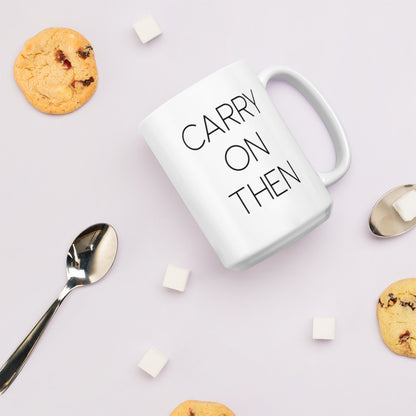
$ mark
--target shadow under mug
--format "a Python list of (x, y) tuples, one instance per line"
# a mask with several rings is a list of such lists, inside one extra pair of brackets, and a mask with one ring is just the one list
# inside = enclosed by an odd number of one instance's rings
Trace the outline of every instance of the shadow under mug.
[[(288, 68), (275, 66), (262, 70), (258, 75), (243, 61), (238, 61), (215, 72), (168, 101), (144, 119), (140, 126), (141, 133), (225, 267), (234, 270), (243, 270), (257, 263), (311, 230), (329, 217), (333, 202), (326, 188), (340, 179), (348, 170), (350, 163), (350, 151), (344, 131), (334, 112), (316, 88), (300, 74)], [(266, 91), (267, 82), (274, 78), (288, 82), (304, 96), (322, 119), (334, 144), (336, 156), (335, 167), (330, 172), (320, 173), (313, 168), (285, 124)]]

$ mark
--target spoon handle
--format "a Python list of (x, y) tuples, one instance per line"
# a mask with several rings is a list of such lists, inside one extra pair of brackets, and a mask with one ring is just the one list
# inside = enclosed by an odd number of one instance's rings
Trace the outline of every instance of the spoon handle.
[(15, 379), (20, 372), (48, 324), (61, 304), (63, 299), (58, 297), (30, 332), (0, 369), (0, 394), (2, 394), (10, 385)]

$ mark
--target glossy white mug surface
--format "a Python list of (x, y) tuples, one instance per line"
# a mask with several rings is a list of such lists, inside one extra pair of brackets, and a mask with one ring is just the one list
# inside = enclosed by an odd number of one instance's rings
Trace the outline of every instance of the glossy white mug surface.
[[(348, 170), (350, 162), (350, 151), (344, 131), (333, 111), (315, 87), (299, 73), (284, 67), (269, 67), (257, 74), (242, 60), (219, 70), (179, 94), (154, 111), (141, 123), (140, 130), (146, 141), (224, 265), (228, 269), (241, 270), (250, 267), (306, 233), (327, 219), (330, 214), (332, 203), (327, 187), (340, 179)], [(267, 82), (274, 78), (288, 82), (304, 96), (319, 115), (327, 128), (335, 147), (336, 157), (335, 167), (330, 172), (320, 173), (313, 168), (285, 124), (266, 91)]]

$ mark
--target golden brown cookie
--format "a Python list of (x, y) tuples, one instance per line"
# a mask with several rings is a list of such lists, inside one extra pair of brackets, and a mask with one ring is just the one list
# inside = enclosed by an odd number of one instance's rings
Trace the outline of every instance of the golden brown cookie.
[(411, 357), (416, 357), (416, 278), (409, 278), (392, 283), (382, 294), (378, 300), (377, 313), (381, 335), (386, 345), (395, 353)]
[(235, 416), (233, 412), (225, 406), (221, 404), (212, 402), (206, 402), (200, 401), (190, 400), (182, 403), (172, 412), (170, 416)]
[(92, 46), (82, 35), (72, 29), (64, 28), (49, 28), (40, 32), (32, 38), (27, 40), (22, 50), (16, 59), (14, 66), (14, 75), (17, 83), (27, 99), (34, 107), (43, 112), (51, 114), (62, 114), (71, 112), (82, 106), (95, 92), (97, 84), (97, 70)]

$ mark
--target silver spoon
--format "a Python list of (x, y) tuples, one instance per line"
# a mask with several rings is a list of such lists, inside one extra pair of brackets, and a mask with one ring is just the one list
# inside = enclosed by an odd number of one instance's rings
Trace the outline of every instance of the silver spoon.
[(74, 288), (95, 283), (105, 276), (110, 269), (113, 263), (117, 252), (118, 242), (116, 233), (113, 227), (107, 224), (102, 223), (91, 226), (78, 235), (72, 244), (68, 252), (66, 265), (67, 277), (67, 282), (65, 286), (51, 306), (6, 362), (0, 370), (0, 394), (4, 392), (15, 379), (20, 372), (37, 342), (60, 305), (65, 298)]
[(416, 185), (403, 185), (388, 191), (375, 205), (369, 219), (369, 227), (373, 234), (380, 237), (393, 237), (404, 233), (412, 228), (416, 225), (416, 218), (410, 221), (403, 221), (392, 205), (396, 201), (406, 193), (412, 190), (416, 190)]

